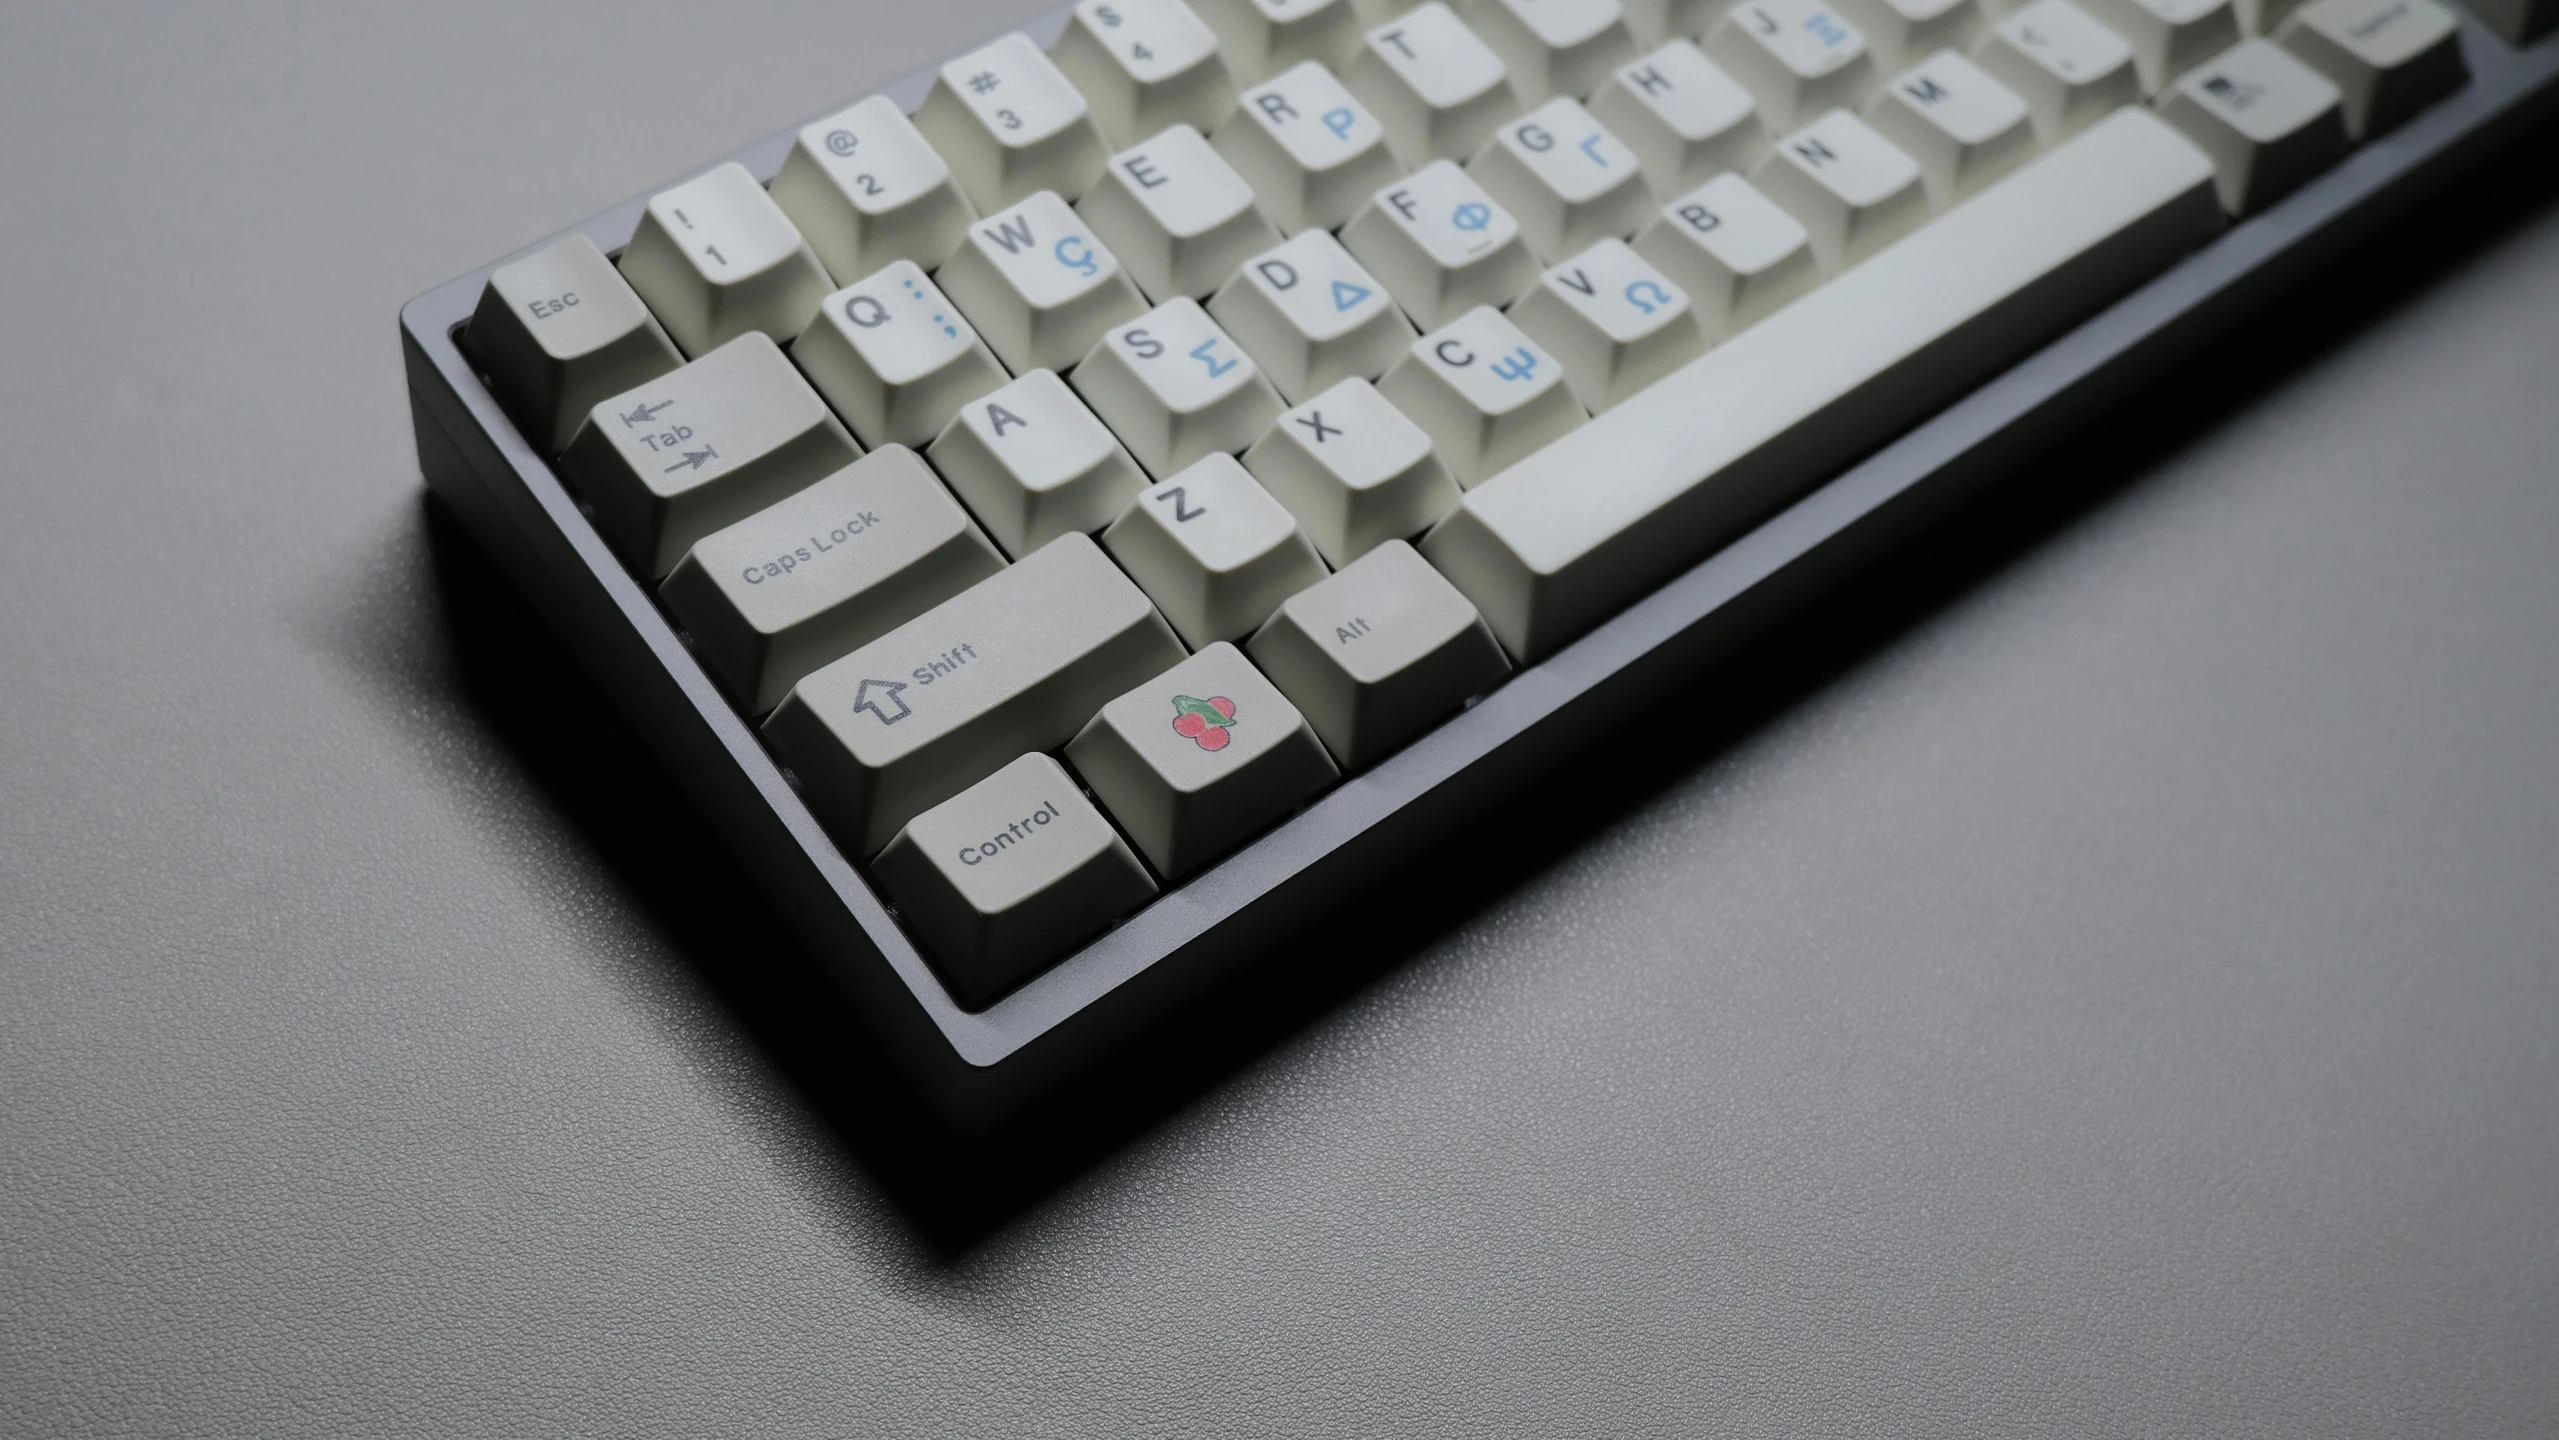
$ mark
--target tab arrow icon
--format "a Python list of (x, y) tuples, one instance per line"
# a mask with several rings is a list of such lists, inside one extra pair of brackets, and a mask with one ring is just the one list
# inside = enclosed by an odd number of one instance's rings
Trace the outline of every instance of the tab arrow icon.
[(672, 401), (659, 402), (654, 405), (642, 404), (633, 411), (620, 417), (626, 426), (640, 425), (653, 423), (656, 414), (671, 406)]
[(716, 457), (715, 450), (706, 446), (703, 450), (683, 452), (683, 458), (673, 465), (666, 467), (666, 473), (688, 469), (697, 470), (706, 462)]
[(884, 724), (893, 724), (911, 714), (910, 706), (902, 699), (902, 691), (908, 687), (902, 682), (865, 678), (859, 683), (852, 707), (855, 712), (869, 711)]

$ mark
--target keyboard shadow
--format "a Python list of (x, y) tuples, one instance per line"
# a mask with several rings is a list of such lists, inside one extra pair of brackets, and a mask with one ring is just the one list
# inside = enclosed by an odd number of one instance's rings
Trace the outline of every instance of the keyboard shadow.
[[(1285, 963), (1264, 964), (1193, 1004), (1154, 1035), (993, 1133), (956, 1140), (923, 1124), (899, 1077), (877, 1061), (809, 952), (564, 644), (440, 503), (425, 500), (430, 565), (466, 698), (724, 1004), (938, 1255), (951, 1259), (1088, 1167), (1251, 1063), (1687, 775), (1703, 768), (2055, 534), (2070, 527), (2346, 337), (2387, 315), (2559, 196), (2559, 163), (2520, 160), (2478, 169), (2151, 386), (2038, 455), (2030, 483), (2000, 482), (1667, 699), (1699, 726), (1686, 748), (1595, 742), (1503, 803), (1513, 824), (1469, 827), (1394, 876), (1393, 888), (1347, 906), (1286, 943)], [(2511, 157), (2559, 154), (2547, 129), (2507, 150)]]

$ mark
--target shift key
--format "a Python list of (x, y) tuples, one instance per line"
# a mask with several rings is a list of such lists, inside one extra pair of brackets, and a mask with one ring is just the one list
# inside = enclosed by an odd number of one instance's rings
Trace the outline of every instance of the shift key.
[(1088, 535), (1069, 534), (802, 680), (766, 723), (763, 731), (823, 823), (863, 858), (879, 852), (907, 821), (1026, 753), (1062, 747), (1106, 702), (1186, 658), (1186, 652), (1146, 596), (1109, 561)]

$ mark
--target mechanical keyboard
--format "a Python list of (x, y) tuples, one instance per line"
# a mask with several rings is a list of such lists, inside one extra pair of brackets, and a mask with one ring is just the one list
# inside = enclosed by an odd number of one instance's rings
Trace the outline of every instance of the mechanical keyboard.
[(848, 1003), (952, 1120), (988, 1119), (1116, 1048), (1240, 965), (1283, 963), (1289, 931), (1497, 803), (1506, 788), (2173, 357), (2546, 111), (2559, 89), (2551, 0), (2093, 0), (1087, 0), (416, 299), (401, 319), (425, 478), (568, 637), (811, 944)]

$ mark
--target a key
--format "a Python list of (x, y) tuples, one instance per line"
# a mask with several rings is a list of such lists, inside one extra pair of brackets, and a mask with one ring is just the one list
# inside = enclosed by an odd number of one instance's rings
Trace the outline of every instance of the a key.
[(766, 720), (762, 732), (794, 776), (816, 815), (860, 858), (874, 855), (908, 820), (1026, 752), (1053, 749), (1068, 741), (1102, 704), (1184, 659), (1184, 650), (1153, 605), (1086, 535), (1066, 535), (803, 679)]
[(1670, 41), (1703, 36), (1731, 4), (1733, 0), (1621, 0), (1628, 25), (1638, 48), (1658, 47)]
[(651, 198), (619, 262), (621, 273), (684, 355), (698, 356), (752, 330), (784, 343), (797, 335), (835, 284), (797, 230), (743, 166), (730, 162)]
[(664, 577), (697, 539), (737, 521), (854, 462), (860, 447), (766, 334), (753, 330), (659, 378), (597, 404), (562, 454), (559, 468), (592, 510), (597, 528), (648, 580)]
[(1634, 153), (1605, 130), (1577, 100), (1559, 95), (1518, 120), (1504, 124), (1467, 168), (1470, 175), (1519, 222), (1523, 241), (1534, 256), (1550, 263), (1607, 237), (1631, 237), (1646, 220), (1655, 204)]
[(2263, 39), (2246, 41), (2179, 79), (2159, 105), (2159, 113), (2213, 158), (2222, 207), (2233, 215), (2249, 215), (2291, 192), (2342, 158), (2349, 148), (2339, 88), (2285, 50)]
[(1591, 114), (1631, 149), (1656, 195), (1680, 195), (1725, 171), (1748, 172), (1767, 153), (1768, 142), (1748, 91), (1714, 65), (1697, 47), (1684, 39), (1674, 41), (1618, 69), (1591, 102)]
[(1377, 279), (1370, 275), (1328, 231), (1308, 230), (1246, 263), (1208, 303), (1209, 314), (1252, 355), (1283, 398), (1293, 403), (1348, 377), (1377, 378), (1390, 366), (1417, 332)]
[(1066, 757), (1150, 864), (1169, 879), (1180, 879), (1331, 787), (1340, 774), (1297, 709), (1230, 644), (1220, 641), (1104, 706), (1066, 748)]
[(970, 227), (965, 241), (936, 278), (945, 294), (956, 302), (1003, 364), (1016, 374), (1035, 368), (1068, 369), (1077, 363), (1104, 331), (1145, 311), (1145, 300), (1111, 251), (1094, 236), (1085, 222), (1055, 192), (1041, 192)]
[(1703, 48), (1708, 57), (1753, 95), (1762, 121), (1773, 135), (1793, 132), (1831, 108), (1857, 109), (1870, 98), (1880, 78), (1861, 31), (1821, 0), (1746, 0), (1728, 12), (1709, 34)]
[(2230, 0), (2085, 0), (2091, 16), (2123, 37), (2133, 48), (2137, 72), (2145, 94), (2157, 94), (2185, 72), (2240, 41), (2238, 18)]
[(803, 676), (1002, 569), (1003, 560), (914, 452), (901, 445), (877, 450), (776, 504), (699, 540), (663, 583), (660, 596), (691, 639), (693, 650), (736, 703), (755, 715), (771, 709)]
[(1390, 150), (1401, 165), (1411, 169), (1438, 157), (1461, 161), (1472, 155), (1502, 121), (1518, 113), (1519, 103), (1501, 59), (1440, 0), (1429, 0), (1399, 18), (1370, 32), (1344, 72), (1344, 83), (1384, 125)]
[(1524, 104), (1535, 105), (1555, 95), (1587, 97), (1605, 82), (1611, 69), (1634, 57), (1638, 47), (1619, 0), (1469, 0), (1460, 14), (1505, 63), (1513, 88)]
[(1235, 109), (1237, 84), (1218, 52), (1215, 34), (1182, 0), (1079, 0), (1050, 58), (1085, 97), (1096, 122), (1111, 145), (1122, 148), (1179, 123), (1209, 133)]
[(1384, 399), (1366, 379), (1348, 379), (1284, 413), (1266, 436), (1245, 452), (1241, 462), (1290, 513), (1327, 563), (1339, 568), (1386, 541), (1417, 536), (1455, 507), (1461, 493), (1423, 430)]
[(1719, 341), (1755, 323), (1819, 283), (1820, 269), (1803, 224), (1736, 174), (1725, 174), (1667, 204), (1635, 242), (1636, 252), (1660, 268), (1687, 295), (1708, 338)]
[(1940, 49), (1965, 50), (1973, 43), (1986, 25), (1985, 0), (1837, 0), (1840, 9), (1858, 28), (1880, 73), (1893, 75)]
[(1428, 433), (1455, 479), (1464, 487), (1479, 484), (1584, 423), (1587, 417), (1566, 383), (1559, 362), (1497, 311), (1479, 307), (1414, 342), (1378, 386), (1381, 394)]
[(1212, 453), (1239, 451), (1262, 433), (1283, 406), (1250, 357), (1196, 302), (1182, 297), (1107, 333), (1070, 377), (1070, 384), (1151, 475), (1162, 478)]
[(1839, 109), (1828, 113), (1803, 130), (1781, 139), (1755, 178), (1759, 188), (1804, 223), (1825, 273), (1850, 267), (1926, 221), (1930, 206), (1917, 162), (1885, 140), (1857, 116)]
[(560, 452), (597, 402), (676, 368), (683, 360), (660, 326), (591, 239), (581, 233), (570, 235), (533, 254), (493, 269), (463, 339), (526, 438), (546, 457)]
[(914, 818), (877, 858), (872, 871), (937, 965), (954, 998), (963, 1008), (981, 1009), (1155, 895), (1158, 888), (1118, 835), (1053, 758), (1031, 752)]
[(1337, 228), (1376, 187), (1392, 179), (1398, 170), (1381, 125), (1323, 66), (1307, 62), (1245, 92), (1238, 108), (1212, 135), (1212, 143), (1253, 188), (1261, 211), (1287, 234), (1306, 228)]
[(1240, 640), (1259, 626), (1285, 598), (1326, 577), (1326, 568), (1288, 510), (1272, 497), (1230, 455), (1220, 453), (1199, 460), (1143, 494), (1099, 537), (1103, 548), (1149, 596), (1186, 645), (1196, 649), (1220, 640)]
[(1278, 233), (1256, 208), (1251, 188), (1194, 128), (1181, 124), (1113, 157), (1077, 208), (1149, 298), (1158, 302), (1181, 296), (1204, 298), (1229, 277), (1244, 260), (1278, 242)]
[(1219, 37), (1229, 65), (1246, 85), (1257, 84), (1304, 62), (1335, 65), (1347, 60), (1356, 46), (1362, 23), (1349, 0), (1196, 0), (1199, 13)]
[(1506, 677), (1510, 666), (1475, 607), (1402, 540), (1385, 542), (1334, 575), (1290, 598), (1244, 648), (1252, 660), (1299, 709), (1339, 764), (1348, 771), (1372, 763)]
[(1031, 40), (1017, 32), (943, 66), (914, 118), (915, 127), (940, 152), (973, 205), (982, 213), (1005, 209), (1044, 189), (1073, 201), (1098, 175), (1109, 149), (1081, 93)]
[(875, 96), (803, 128), (768, 191), (778, 207), (794, 222), (831, 275), (842, 281), (865, 276), (896, 260), (909, 260), (929, 271), (948, 259), (977, 215), (945, 163), (892, 100)]
[(1947, 50), (1935, 53), (1889, 83), (1866, 117), (1875, 130), (1918, 163), (1932, 203), (1940, 209), (1968, 196), (2033, 157), (2036, 147), (2026, 102), (1959, 53)]
[(1341, 232), (1344, 244), (1420, 327), (1437, 328), (1476, 306), (1504, 306), (1533, 281), (1537, 266), (1521, 238), (1519, 223), (1465, 171), (1445, 160), (1432, 162), (1402, 182), (1380, 189)]
[(901, 260), (829, 297), (792, 347), (792, 359), (866, 448), (892, 443), (921, 446), (930, 442), (966, 401), (1001, 386), (1009, 377), (960, 311), (912, 261)]
[(1118, 440), (1052, 370), (1036, 369), (964, 407), (926, 453), (936, 469), (1006, 555), (1020, 557), (1067, 533), (1100, 531), (1149, 482)]
[(1508, 313), (1519, 328), (1556, 357), (1577, 402), (1593, 414), (1603, 412), (1705, 351), (1707, 339), (1685, 292), (1621, 240), (1610, 238), (1553, 268)]
[(1975, 54), (1983, 69), (2025, 100), (2039, 145), (2049, 148), (2140, 98), (2140, 89), (2131, 45), (2067, 0), (2035, 0), (2024, 8), (1995, 23)]
[(2456, 24), (2450, 12), (2429, 0), (2310, 0), (2282, 23), (2277, 42), (2328, 78), (2339, 89), (2349, 136), (2358, 142), (2388, 130), (2465, 82), (2467, 71), (2460, 53)]

